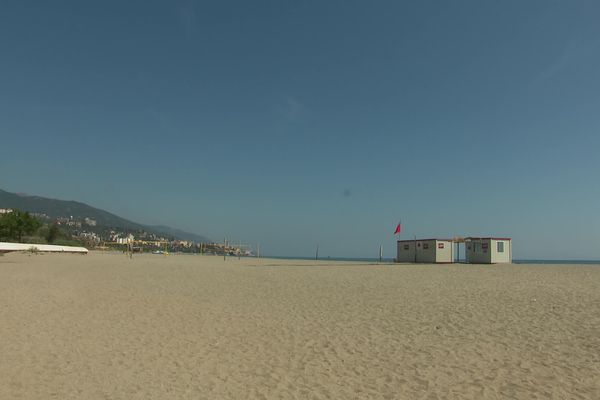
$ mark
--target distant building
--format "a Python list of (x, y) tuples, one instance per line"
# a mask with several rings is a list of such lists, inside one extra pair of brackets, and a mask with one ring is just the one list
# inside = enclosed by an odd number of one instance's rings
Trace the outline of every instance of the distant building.
[(121, 238), (117, 238), (117, 243), (120, 244), (125, 244), (134, 243), (132, 242), (136, 239), (135, 238), (131, 233), (126, 236), (127, 237)]
[(481, 238), (470, 237), (465, 239), (466, 246), (465, 250), (467, 263), (481, 264), (510, 263), (512, 262), (512, 242), (511, 238), (495, 238), (493, 237)]
[(117, 238), (116, 241), (119, 244), (127, 244), (133, 242), (135, 239), (134, 235), (130, 233), (124, 238)]
[(92, 227), (97, 225), (97, 221), (93, 219), (86, 217), (84, 220), (84, 221), (88, 226), (92, 226)]
[(65, 224), (72, 227), (81, 228), (82, 224), (80, 221), (72, 220), (70, 220)]
[(397, 242), (397, 262), (435, 263), (452, 263), (454, 259), (454, 248), (452, 240), (448, 239), (420, 239), (416, 240), (402, 240)]
[(8, 208), (9, 209), (5, 208), (0, 208), (0, 214), (5, 214), (12, 213), (13, 211), (12, 209)]
[(100, 238), (96, 233), (90, 232), (80, 232), (78, 235), (79, 237), (96, 243), (100, 243), (101, 239)]

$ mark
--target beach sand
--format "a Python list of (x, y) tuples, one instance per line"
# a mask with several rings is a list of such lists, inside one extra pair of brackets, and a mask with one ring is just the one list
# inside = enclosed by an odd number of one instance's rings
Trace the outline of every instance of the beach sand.
[(92, 253), (86, 256), (9, 254), (0, 257), (0, 399), (546, 399), (600, 399), (600, 267), (563, 265), (371, 265), (354, 263), (228, 258), (192, 255), (137, 255), (130, 260), (124, 254)]

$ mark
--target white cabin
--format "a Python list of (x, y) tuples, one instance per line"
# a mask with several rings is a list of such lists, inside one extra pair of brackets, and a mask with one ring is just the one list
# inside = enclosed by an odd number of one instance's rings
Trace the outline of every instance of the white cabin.
[(482, 238), (470, 237), (465, 239), (466, 248), (465, 246), (466, 263), (481, 264), (512, 263), (512, 242), (511, 238), (496, 238), (492, 237)]
[(451, 239), (416, 239), (414, 240), (401, 240), (397, 242), (397, 262), (422, 263), (452, 263), (454, 259), (454, 247)]

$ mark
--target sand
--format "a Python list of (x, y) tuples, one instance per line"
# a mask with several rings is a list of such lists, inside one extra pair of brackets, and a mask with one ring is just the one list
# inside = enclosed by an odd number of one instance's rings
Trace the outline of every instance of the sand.
[(242, 259), (184, 255), (140, 255), (131, 260), (120, 254), (92, 253), (86, 256), (10, 254), (0, 257), (0, 399), (600, 399), (600, 267), (563, 265), (371, 265), (355, 263)]

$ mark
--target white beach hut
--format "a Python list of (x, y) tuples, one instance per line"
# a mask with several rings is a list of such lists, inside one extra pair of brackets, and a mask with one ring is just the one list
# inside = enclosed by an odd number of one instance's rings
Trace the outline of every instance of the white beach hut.
[(401, 240), (397, 242), (397, 262), (432, 263), (452, 263), (454, 259), (454, 247), (451, 239), (438, 239), (433, 239)]
[(487, 237), (483, 238), (473, 237), (465, 238), (466, 248), (466, 259), (467, 263), (483, 264), (506, 263), (512, 263), (512, 242), (511, 238), (507, 238)]

